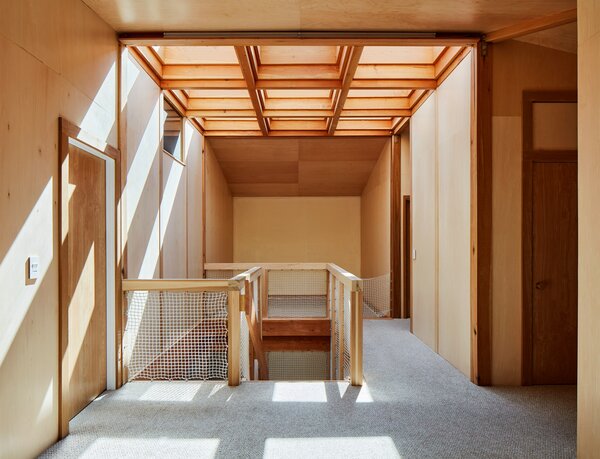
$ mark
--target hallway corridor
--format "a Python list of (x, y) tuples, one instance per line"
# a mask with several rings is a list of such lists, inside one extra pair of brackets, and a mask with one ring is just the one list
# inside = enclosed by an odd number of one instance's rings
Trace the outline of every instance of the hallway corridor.
[(356, 389), (344, 382), (321, 383), (247, 382), (236, 388), (228, 387), (225, 382), (133, 382), (115, 392), (105, 393), (71, 422), (71, 435), (45, 452), (43, 457), (240, 457), (289, 458), (312, 457), (374, 458), (395, 457), (411, 458), (444, 457), (566, 458), (575, 456), (576, 420), (576, 387), (487, 388), (474, 386), (460, 373), (408, 332), (408, 320), (375, 320), (365, 322), (365, 386)]

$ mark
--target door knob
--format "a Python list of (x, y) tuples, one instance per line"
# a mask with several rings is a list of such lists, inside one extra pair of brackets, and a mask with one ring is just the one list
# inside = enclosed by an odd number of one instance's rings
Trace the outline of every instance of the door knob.
[(538, 290), (543, 290), (545, 288), (546, 284), (544, 281), (538, 281), (540, 282), (536, 282), (535, 287)]

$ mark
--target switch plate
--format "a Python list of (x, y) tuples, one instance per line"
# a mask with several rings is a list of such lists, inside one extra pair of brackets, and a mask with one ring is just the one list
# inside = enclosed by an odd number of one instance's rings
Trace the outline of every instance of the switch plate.
[(38, 256), (31, 256), (30, 258), (29, 256), (28, 269), (28, 279), (31, 280), (35, 280), (39, 278), (40, 265), (39, 258)]
[(416, 260), (417, 254), (417, 253), (416, 249), (413, 249), (412, 254), (412, 259), (415, 260)]

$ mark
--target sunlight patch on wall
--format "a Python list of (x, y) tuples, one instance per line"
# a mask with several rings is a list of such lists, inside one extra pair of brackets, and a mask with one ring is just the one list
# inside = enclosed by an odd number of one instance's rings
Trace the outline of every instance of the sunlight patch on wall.
[[(54, 238), (53, 223), (53, 181), (50, 179), (38, 199), (0, 264), (0, 364), (2, 364), (27, 312), (41, 285), (53, 259)], [(38, 255), (40, 264), (39, 277), (36, 282), (30, 285), (25, 285), (25, 263), (30, 255)]]
[(86, 114), (80, 124), (82, 131), (78, 136), (81, 141), (94, 144), (93, 139), (86, 139), (90, 132), (94, 138), (102, 142), (107, 142), (110, 134), (116, 122), (116, 84), (117, 80), (116, 75), (116, 62), (113, 63)]

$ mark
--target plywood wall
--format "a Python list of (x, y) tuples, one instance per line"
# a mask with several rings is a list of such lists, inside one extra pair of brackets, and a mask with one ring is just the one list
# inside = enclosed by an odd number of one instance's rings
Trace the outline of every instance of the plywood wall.
[(360, 273), (361, 220), (361, 206), (360, 197), (295, 197), (285, 198), (273, 197), (241, 198), (234, 198), (234, 261), (239, 262), (333, 262), (353, 273)]
[(437, 90), (438, 119), (437, 126), (438, 184), (438, 287), (438, 352), (465, 375), (470, 375), (471, 350), (470, 345), (470, 226), (471, 220), (470, 213), (471, 98), (471, 56), (469, 54)]
[[(58, 236), (57, 203), (58, 183), (58, 119), (61, 115), (81, 126), (92, 135), (113, 145), (117, 143), (116, 114), (117, 43), (114, 31), (78, 0), (58, 0), (50, 2), (26, 0), (15, 2), (2, 2), (0, 18), (0, 181), (0, 388), (0, 458), (34, 457), (55, 441), (58, 433)], [(32, 254), (40, 257), (40, 278), (30, 286), (25, 283), (25, 263)]]
[(124, 217), (127, 246), (127, 258), (126, 269), (128, 278), (173, 278), (202, 277), (202, 194), (202, 135), (186, 120), (184, 124), (183, 145), (183, 163), (162, 150), (160, 117), (161, 95), (160, 88), (131, 55), (124, 50), (122, 79), (125, 87), (123, 104), (124, 110), (121, 120), (125, 141), (123, 152), (126, 158), (127, 181), (124, 196), (126, 210)]
[(121, 118), (122, 129), (126, 134), (122, 152), (126, 166), (125, 209), (123, 217), (127, 255), (126, 262), (126, 276), (131, 279), (142, 278), (151, 279), (160, 277), (160, 197), (162, 185), (160, 175), (162, 156), (160, 137), (160, 104), (161, 94), (160, 89), (132, 57), (125, 52), (122, 59), (123, 63), (124, 97), (123, 105), (125, 110)]
[(411, 118), (410, 130), (412, 158), (412, 215), (413, 249), (417, 253), (412, 263), (412, 272), (413, 276), (412, 291), (413, 298), (412, 325), (413, 333), (433, 350), (437, 351), (437, 243), (437, 155), (436, 132), (437, 108), (436, 96), (434, 92)]
[(209, 143), (205, 143), (205, 163), (206, 173), (205, 177), (206, 197), (206, 262), (233, 262), (233, 198), (227, 182)]
[(508, 41), (494, 45), (493, 61), (492, 146), (493, 179), (492, 234), (492, 385), (521, 385), (522, 330), (521, 325), (522, 303), (521, 263), (522, 211), (522, 95), (524, 90), (574, 90), (577, 86), (577, 55), (535, 45), (514, 41)]
[(165, 152), (161, 153), (162, 163), (161, 177), (162, 187), (160, 206), (160, 249), (162, 269), (161, 277), (175, 279), (187, 278), (187, 209), (187, 167)]
[(381, 276), (390, 273), (391, 223), (391, 139), (384, 145), (377, 162), (361, 195), (361, 277), (368, 278)]
[(598, 75), (600, 71), (600, 3), (593, 0), (578, 0), (578, 36), (579, 50), (578, 79), (578, 133), (579, 239), (579, 296), (578, 359), (577, 456), (584, 459), (597, 457), (600, 446), (600, 358), (598, 352), (598, 330), (600, 326), (600, 263), (598, 256), (600, 252), (600, 214), (598, 202), (600, 190), (600, 91)]
[(412, 325), (414, 334), (466, 375), (470, 375), (470, 183), (471, 125), (471, 55), (469, 54), (412, 117), (410, 127), (410, 144), (412, 164), (412, 222), (413, 248), (416, 252), (416, 258), (412, 261), (413, 293)]
[(203, 269), (203, 244), (202, 203), (202, 152), (204, 139), (197, 129), (193, 127), (189, 121), (186, 120), (184, 134), (185, 144), (184, 159), (186, 164), (187, 192), (187, 272), (188, 278), (201, 278)]

